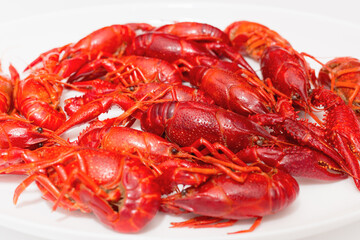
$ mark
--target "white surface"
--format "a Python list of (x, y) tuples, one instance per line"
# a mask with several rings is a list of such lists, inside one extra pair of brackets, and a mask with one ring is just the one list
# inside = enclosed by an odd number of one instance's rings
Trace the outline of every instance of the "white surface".
[[(173, 20), (192, 20), (206, 22), (222, 28), (236, 20), (248, 20), (260, 22), (277, 31), (291, 42), (297, 50), (307, 52), (323, 60), (334, 57), (347, 55), (360, 58), (359, 36), (360, 32), (360, 18), (357, 12), (356, 1), (345, 1), (330, 3), (326, 1), (298, 1), (294, 4), (290, 1), (227, 1), (220, 3), (216, 1), (195, 1), (164, 1), (160, 4), (156, 1), (112, 1), (108, 0), (96, 1), (43, 1), (38, 0), (28, 1), (0, 1), (1, 12), (0, 17), (0, 59), (5, 63), (10, 61), (21, 69), (41, 52), (66, 43), (76, 41), (86, 34), (100, 27), (116, 23), (142, 21), (158, 24)], [(98, 223), (94, 216), (77, 212), (69, 213), (59, 210), (51, 213), (51, 205), (40, 199), (40, 194), (34, 185), (22, 195), (17, 206), (12, 205), (12, 194), (20, 179), (14, 176), (1, 176), (0, 223), (1, 239), (22, 239), (26, 240), (61, 239), (182, 239), (188, 238), (195, 239), (286, 239), (318, 240), (353, 239), (360, 235), (360, 194), (350, 179), (334, 183), (301, 182), (300, 196), (292, 206), (276, 215), (267, 217), (254, 233), (239, 235), (225, 235), (229, 232), (246, 228), (252, 222), (242, 221), (232, 228), (195, 230), (189, 229), (169, 229), (169, 222), (182, 220), (160, 214), (154, 220), (142, 233), (134, 235), (117, 234)], [(98, 6), (100, 5), (115, 4), (110, 6)]]

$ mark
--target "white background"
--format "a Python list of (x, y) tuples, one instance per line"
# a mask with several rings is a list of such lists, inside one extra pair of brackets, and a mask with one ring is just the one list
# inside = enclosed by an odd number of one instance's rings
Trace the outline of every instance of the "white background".
[[(109, 0), (61, 0), (57, 1), (33, 0), (0, 0), (0, 23), (11, 21), (15, 21), (19, 19), (35, 15), (46, 13), (61, 11), (69, 9), (108, 4), (120, 3), (123, 1)], [(278, 7), (286, 9), (295, 9), (300, 11), (324, 15), (330, 17), (334, 16), (339, 19), (350, 21), (357, 24), (360, 24), (359, 2), (355, 0), (341, 0), (333, 1), (329, 0), (315, 1), (304, 0), (296, 1), (273, 0), (269, 1), (263, 0), (253, 0), (251, 1), (237, 1), (246, 3), (257, 4), (267, 6)], [(351, 239), (358, 239), (360, 235), (360, 222), (356, 222), (336, 230), (329, 230), (328, 232), (308, 238), (302, 239), (303, 240), (320, 240)], [(15, 239), (32, 240), (45, 240), (30, 236), (0, 227), (0, 239), (15, 240)], [(172, 1), (163, 1), (167, 4), (182, 4), (187, 3), (191, 4), (192, 1), (184, 0)], [(127, 2), (134, 2), (134, 0), (127, 0)], [(360, 44), (354, 47), (360, 48)], [(334, 34), (336, 34), (336, 29), (334, 29)], [(308, 36), (310, 38), (316, 36)], [(318, 31), (321, 35), (321, 30)]]

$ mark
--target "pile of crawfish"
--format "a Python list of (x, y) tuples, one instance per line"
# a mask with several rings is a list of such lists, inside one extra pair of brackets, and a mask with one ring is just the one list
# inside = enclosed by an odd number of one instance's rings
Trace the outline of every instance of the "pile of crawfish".
[[(127, 233), (141, 231), (159, 211), (171, 214), (193, 213), (198, 216), (182, 222), (172, 223), (173, 227), (215, 227), (232, 226), (238, 219), (254, 218), (256, 222), (248, 229), (237, 232), (250, 232), (258, 226), (264, 216), (278, 212), (293, 203), (300, 191), (296, 178), (308, 178), (324, 181), (336, 181), (350, 176), (360, 190), (360, 125), (357, 116), (360, 109), (360, 60), (348, 57), (336, 58), (321, 66), (318, 76), (305, 59), (317, 60), (308, 54), (297, 52), (290, 43), (276, 32), (260, 24), (246, 21), (239, 21), (231, 24), (223, 31), (211, 25), (193, 22), (182, 22), (156, 27), (143, 23), (135, 23), (108, 26), (92, 32), (79, 41), (44, 52), (20, 74), (13, 65), (9, 66), (9, 75), (0, 75), (1, 120), (0, 125), (0, 174), (18, 174), (26, 176), (14, 192), (14, 204), (26, 187), (35, 182), (44, 199), (53, 203), (53, 207), (92, 213), (104, 224), (117, 231)], [(75, 126), (85, 126), (75, 140), (65, 139), (66, 133)], [(115, 116), (101, 120), (99, 116), (115, 106), (123, 109)], [(64, 90), (79, 94), (61, 102)], [(259, 64), (261, 71), (255, 71), (245, 58)]]

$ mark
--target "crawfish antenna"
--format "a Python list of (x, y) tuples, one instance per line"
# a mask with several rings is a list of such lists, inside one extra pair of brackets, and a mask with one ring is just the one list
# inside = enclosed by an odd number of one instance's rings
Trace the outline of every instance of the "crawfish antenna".
[(56, 143), (57, 143), (62, 146), (70, 146), (70, 143), (66, 140), (55, 134), (53, 131), (46, 129), (41, 128), (42, 133), (46, 136), (49, 137), (50, 140)]

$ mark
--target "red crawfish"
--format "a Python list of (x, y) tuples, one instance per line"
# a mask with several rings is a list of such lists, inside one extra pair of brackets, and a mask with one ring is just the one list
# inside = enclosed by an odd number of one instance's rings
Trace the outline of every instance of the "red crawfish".
[(31, 69), (41, 63), (45, 69), (52, 73), (55, 73), (65, 78), (77, 72), (84, 64), (97, 58), (113, 56), (121, 56), (126, 48), (133, 40), (135, 36), (135, 32), (129, 27), (125, 25), (111, 25), (97, 30), (91, 33), (74, 44), (70, 44), (60, 47), (52, 49), (42, 54), (36, 59), (28, 65), (27, 69)]
[[(232, 164), (226, 157), (231, 158), (237, 158), (234, 154), (230, 153), (224, 146), (216, 145), (212, 145), (203, 138), (198, 147), (206, 147), (209, 153), (205, 155), (204, 151), (199, 152), (197, 148), (187, 148), (186, 150), (154, 134), (126, 127), (114, 127), (108, 119), (104, 121), (98, 121), (91, 123), (89, 127), (84, 131), (80, 135), (77, 142), (78, 145), (99, 148), (124, 153), (140, 154), (143, 163), (153, 171), (160, 186), (163, 194), (168, 194), (176, 190), (178, 184), (196, 186), (207, 180), (209, 176), (222, 172), (230, 172), (229, 167), (239, 170), (243, 170), (244, 166)], [(219, 154), (219, 150), (223, 151), (226, 155)], [(247, 168), (250, 172), (254, 168)], [(211, 154), (214, 157), (207, 156)], [(190, 153), (195, 153), (195, 156)]]
[(125, 56), (118, 58), (110, 57), (108, 58), (96, 59), (83, 66), (78, 72), (69, 78), (69, 82), (99, 78), (100, 77), (106, 81), (126, 87), (132, 86), (140, 83), (159, 82), (174, 84), (181, 84), (182, 82), (181, 75), (178, 68), (164, 60), (153, 58), (131, 55), (133, 56)]
[(321, 85), (330, 89), (334, 91), (350, 106), (355, 110), (359, 110), (360, 98), (359, 92), (360, 80), (360, 60), (355, 58), (349, 57), (341, 57), (330, 60), (320, 69), (317, 81)]
[(10, 76), (5, 75), (2, 71), (1, 66), (1, 62), (0, 65), (0, 113), (9, 113), (9, 112), (13, 106), (13, 93), (15, 82), (19, 79), (19, 75), (16, 69), (11, 65), (9, 67)]
[(315, 78), (314, 72), (301, 54), (298, 53), (294, 50), (288, 50), (279, 46), (275, 45), (266, 48), (260, 60), (261, 70), (264, 79), (269, 79), (270, 84), (273, 86), (273, 91), (279, 95), (287, 97), (291, 99), (295, 105), (299, 106), (312, 116), (316, 121), (320, 122), (310, 109), (311, 105), (309, 100), (310, 84)]
[(245, 70), (234, 73), (224, 70), (212, 67), (199, 66), (192, 69), (189, 74), (190, 83), (207, 93), (214, 101), (217, 105), (243, 115), (261, 114), (271, 112), (275, 105), (275, 101), (271, 93), (265, 90), (266, 87), (261, 80), (251, 73)]
[(59, 134), (74, 126), (91, 120), (97, 117), (101, 114), (109, 110), (111, 106), (116, 105), (120, 106), (125, 111), (129, 111), (128, 114), (138, 119), (140, 118), (143, 111), (146, 107), (145, 101), (153, 102), (154, 100), (169, 101), (167, 100), (188, 101), (197, 101), (213, 103), (213, 100), (203, 92), (183, 85), (170, 85), (162, 83), (151, 83), (149, 84), (139, 85), (139, 87), (132, 92), (126, 94), (121, 90), (104, 95), (97, 95), (89, 94), (84, 97), (76, 98), (67, 102), (66, 108), (69, 113), (73, 113), (69, 119), (55, 132)]
[(250, 120), (246, 117), (216, 106), (198, 102), (167, 102), (163, 103), (157, 103), (150, 106), (144, 113), (141, 118), (141, 126), (143, 130), (151, 132), (161, 136), (164, 135), (171, 141), (181, 146), (190, 146), (201, 137), (208, 140), (211, 143), (219, 143), (224, 145), (232, 151), (236, 152), (249, 146), (253, 146), (258, 144), (273, 143), (275, 139), (260, 125)]
[(338, 96), (330, 90), (322, 89), (315, 89), (311, 96), (312, 103), (316, 106), (323, 106), (326, 113), (324, 122), (325, 122), (326, 135), (325, 136), (328, 142), (340, 153), (344, 160), (338, 162), (341, 167), (352, 176), (358, 189), (360, 190), (360, 165), (359, 167), (360, 138), (359, 134), (360, 130), (360, 124), (353, 110)]
[(158, 28), (153, 31), (157, 32), (161, 32), (174, 35), (190, 40), (194, 41), (203, 45), (207, 48), (214, 52), (217, 56), (226, 58), (231, 59), (235, 63), (240, 65), (249, 71), (255, 74), (252, 68), (246, 61), (241, 54), (239, 54), (236, 50), (232, 48), (228, 35), (224, 32), (218, 28), (209, 24), (194, 22), (177, 22), (177, 23), (165, 25)]
[(240, 65), (252, 73), (256, 74), (249, 64), (243, 59), (241, 55), (232, 50), (228, 45), (221, 43), (209, 43), (205, 45), (192, 40), (190, 40), (175, 35), (158, 32), (156, 32), (142, 34), (136, 37), (133, 42), (126, 50), (126, 55), (138, 55), (159, 58), (175, 64), (185, 62), (195, 67), (197, 63), (197, 58), (201, 57), (211, 59), (219, 59), (225, 57)]
[(180, 149), (180, 147), (156, 135), (126, 127), (114, 127), (107, 121), (95, 121), (80, 134), (76, 143), (81, 146), (104, 149), (126, 154), (127, 153), (138, 154), (145, 165), (149, 167), (156, 177), (155, 181), (159, 183), (162, 194), (168, 194), (176, 190), (178, 184), (197, 186), (208, 178), (209, 174), (205, 174), (191, 171), (191, 169), (205, 169), (212, 174), (216, 170), (210, 165), (196, 161), (193, 156)]
[[(246, 173), (242, 172), (237, 172), (237, 174), (242, 175), (243, 179), (237, 181), (225, 174), (214, 175), (209, 180), (197, 187), (193, 187), (187, 188), (181, 192), (167, 197), (162, 200), (162, 208), (166, 211), (177, 213), (191, 212), (203, 216), (180, 223), (173, 223), (174, 227), (182, 227), (186, 226), (191, 227), (213, 226), (218, 227), (231, 225), (238, 220), (243, 219), (258, 218), (250, 229), (241, 231), (234, 233), (253, 231), (260, 222), (262, 217), (279, 212), (293, 203), (297, 196), (299, 191), (299, 186), (295, 179), (288, 174), (280, 170), (268, 167), (261, 164), (256, 164), (262, 171), (255, 171)], [(222, 221), (230, 219), (227, 223)]]
[(13, 147), (34, 149), (43, 146), (43, 144), (50, 140), (58, 141), (62, 142), (66, 142), (53, 133), (53, 132), (41, 127), (32, 124), (25, 120), (20, 118), (13, 117), (7, 116), (0, 116), (0, 149), (5, 149)]
[(238, 50), (242, 55), (247, 56), (259, 61), (265, 49), (271, 46), (276, 45), (286, 49), (290, 49), (292, 48), (289, 42), (274, 31), (265, 26), (255, 22), (243, 21), (238, 21), (231, 24), (226, 28), (224, 32), (228, 34), (230, 40), (234, 48)]
[(151, 171), (141, 163), (140, 159), (134, 156), (98, 149), (88, 148), (55, 146), (50, 148), (41, 148), (34, 152), (23, 149), (22, 158), (33, 158), (18, 164), (18, 159), (8, 159), (16, 162), (5, 168), (1, 167), (1, 172), (6, 173), (22, 170), (29, 172), (29, 176), (15, 189), (14, 200), (15, 204), (19, 196), (32, 182), (36, 181), (45, 198), (56, 203), (53, 207), (60, 206), (72, 210), (79, 209), (85, 212), (93, 212), (102, 223), (117, 231), (127, 233), (140, 231), (155, 215), (159, 209), (160, 199), (160, 191)]
[(58, 75), (51, 74), (44, 70), (40, 70), (31, 74), (24, 79), (17, 81), (14, 92), (14, 103), (15, 107), (24, 117), (38, 126), (52, 130), (55, 130), (65, 122), (66, 116), (59, 104), (60, 99), (63, 88), (62, 84)]
[(242, 150), (235, 154), (242, 160), (247, 163), (262, 162), (269, 166), (279, 169), (289, 174), (294, 177), (300, 177), (312, 179), (324, 180), (331, 181), (343, 179), (348, 175), (344, 173), (339, 165), (326, 155), (318, 151), (306, 147), (296, 146), (288, 146), (280, 148), (278, 147), (250, 147)]

